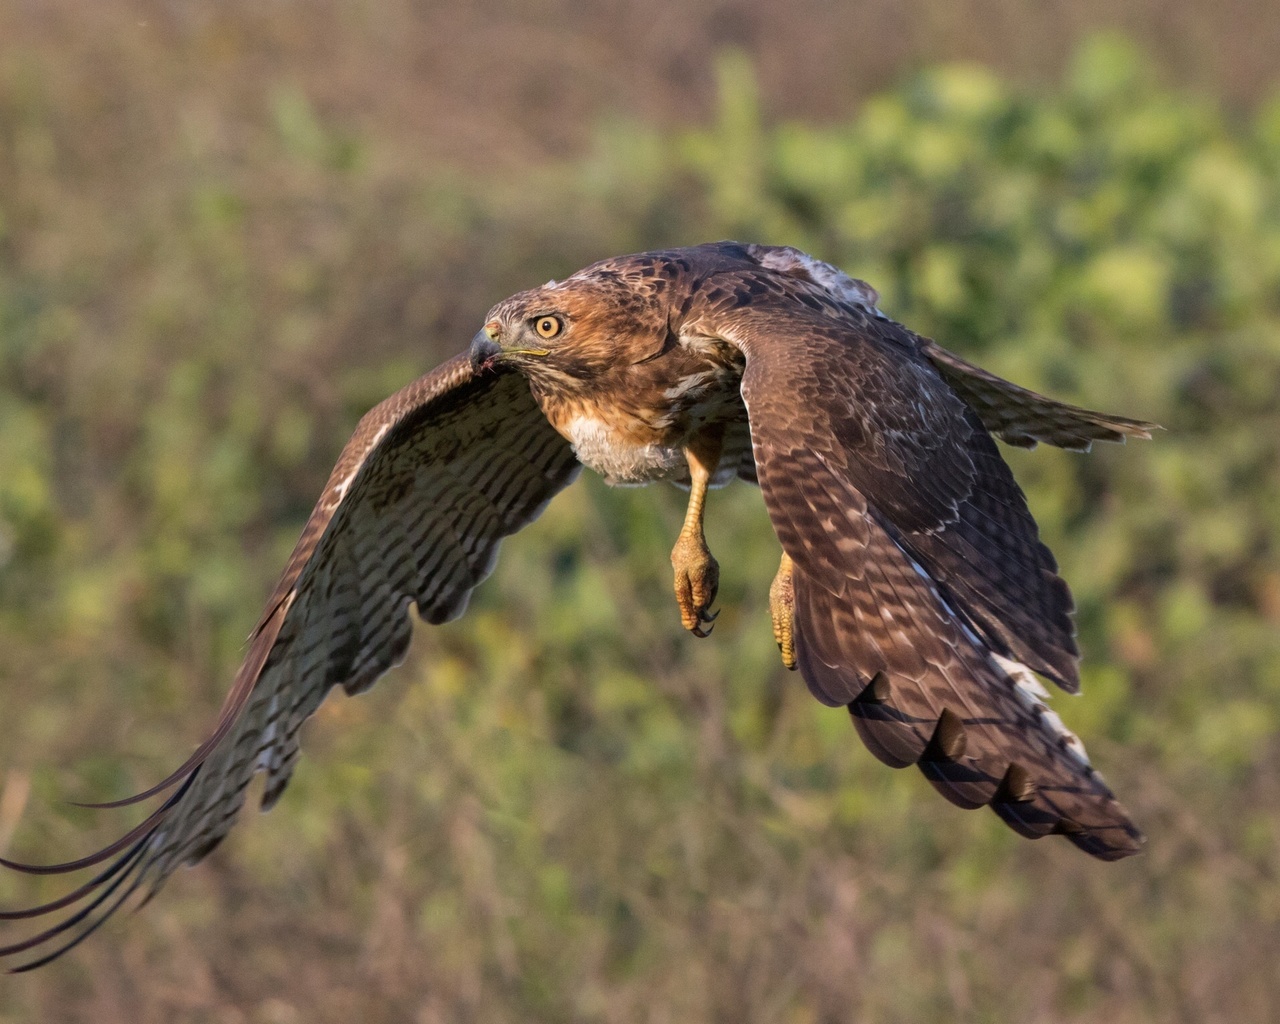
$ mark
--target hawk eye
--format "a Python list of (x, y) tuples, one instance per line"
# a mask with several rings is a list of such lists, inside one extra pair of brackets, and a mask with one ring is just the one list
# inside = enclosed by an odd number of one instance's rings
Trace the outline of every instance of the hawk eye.
[(557, 316), (547, 315), (536, 318), (534, 327), (537, 334), (544, 339), (552, 339), (559, 335), (563, 328), (563, 323)]

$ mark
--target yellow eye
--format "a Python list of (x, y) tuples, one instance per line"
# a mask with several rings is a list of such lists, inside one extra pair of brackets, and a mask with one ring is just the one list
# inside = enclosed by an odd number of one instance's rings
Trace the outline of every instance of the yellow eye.
[(537, 318), (534, 324), (535, 330), (538, 335), (544, 339), (553, 339), (561, 333), (563, 326), (562, 321), (557, 317), (548, 315)]

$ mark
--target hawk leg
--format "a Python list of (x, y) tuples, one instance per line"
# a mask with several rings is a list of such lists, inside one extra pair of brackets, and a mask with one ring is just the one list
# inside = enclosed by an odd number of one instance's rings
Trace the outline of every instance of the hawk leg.
[(723, 429), (709, 429), (693, 437), (684, 451), (690, 472), (690, 495), (684, 523), (671, 555), (674, 572), (674, 588), (684, 627), (698, 637), (707, 637), (711, 631), (710, 625), (717, 616), (708, 611), (718, 592), (719, 566), (706, 545), (703, 529), (703, 514), (708, 485), (718, 465), (722, 447)]
[(793, 563), (790, 557), (784, 552), (781, 557), (780, 566), (769, 590), (770, 611), (774, 637), (779, 649), (784, 666), (793, 672), (797, 666), (795, 643), (795, 603), (792, 571)]

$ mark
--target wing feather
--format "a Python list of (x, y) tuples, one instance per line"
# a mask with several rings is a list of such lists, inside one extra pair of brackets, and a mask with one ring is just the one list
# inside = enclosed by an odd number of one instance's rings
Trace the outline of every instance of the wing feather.
[(0, 861), (17, 870), (46, 873), (76, 870), (111, 861), (96, 877), (64, 898), (33, 909), (5, 912), (0, 919), (30, 917), (84, 904), (52, 929), (0, 949), (0, 957), (43, 951), (26, 969), (62, 953), (103, 922), (128, 894), (143, 886), (153, 895), (177, 866), (199, 860), (225, 836), (242, 806), (250, 780), (259, 770), (268, 773), (261, 806), (268, 810), (281, 795), (298, 757), (300, 728), (334, 686), (360, 693), (404, 656), (413, 633), (407, 608), (415, 603), (424, 619), (435, 624), (462, 614), (471, 590), (491, 572), (501, 539), (528, 524), (580, 469), (570, 446), (550, 427), (520, 374), (499, 371), (476, 374), (461, 355), (395, 394), (366, 415), (343, 451), (253, 635), (247, 654), (210, 738), (172, 776), (124, 804), (178, 787), (161, 806), (120, 840), (94, 854), (63, 865), (36, 866)]
[(953, 391), (905, 329), (857, 307), (815, 311), (785, 302), (786, 295), (767, 298), (744, 314), (721, 308), (698, 318), (697, 331), (737, 343), (748, 357), (742, 387), (751, 430), (756, 472), (775, 531), (794, 564), (798, 666), (813, 694), (827, 704), (847, 707), (864, 742), (878, 758), (897, 768), (915, 763), (942, 794), (961, 807), (991, 806), (1012, 827), (1030, 837), (1057, 831), (1093, 855), (1112, 860), (1138, 851), (1142, 837), (1073, 738), (1030, 688), (1028, 666), (1071, 688), (1078, 684), (1070, 595), (1038, 533), (1020, 491), (975, 412)]

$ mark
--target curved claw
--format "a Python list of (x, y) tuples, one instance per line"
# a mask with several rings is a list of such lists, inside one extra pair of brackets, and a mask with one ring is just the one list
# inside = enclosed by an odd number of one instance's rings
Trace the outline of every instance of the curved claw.
[[(693, 627), (690, 631), (695, 637), (701, 638), (705, 638), (710, 636), (714, 629), (714, 622), (719, 614), (719, 609), (715, 613), (709, 614), (705, 612), (700, 613), (699, 624)], [(707, 628), (705, 630), (701, 627), (705, 624)]]

